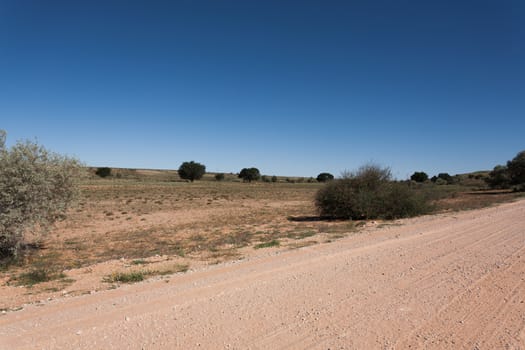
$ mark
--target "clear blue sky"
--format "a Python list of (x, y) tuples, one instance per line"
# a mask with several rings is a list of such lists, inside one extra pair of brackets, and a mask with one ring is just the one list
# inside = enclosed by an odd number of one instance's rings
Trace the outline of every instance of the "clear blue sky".
[(397, 178), (406, 178), (415, 171), (460, 173), (491, 168), (514, 157), (525, 145), (525, 2), (517, 1), (285, 1), (251, 0), (123, 1), (52, 1), (0, 0), (0, 127), (8, 132), (8, 145), (19, 139), (34, 139), (54, 151), (71, 155), (92, 166), (177, 169), (182, 161), (196, 160), (206, 165), (208, 171), (237, 172), (244, 167), (257, 166), (263, 174), (315, 176), (324, 170), (336, 175), (371, 161), (390, 167)]

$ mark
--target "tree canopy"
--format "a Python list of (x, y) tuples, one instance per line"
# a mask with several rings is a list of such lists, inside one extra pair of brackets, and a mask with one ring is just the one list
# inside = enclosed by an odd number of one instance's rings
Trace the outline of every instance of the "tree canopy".
[(485, 180), (491, 188), (495, 188), (504, 189), (513, 187), (517, 191), (525, 191), (525, 150), (518, 153), (512, 160), (508, 161), (506, 166), (502, 165), (498, 165), (489, 173), (489, 177)]
[(334, 179), (334, 176), (332, 174), (325, 172), (321, 173), (317, 176), (317, 181), (320, 182), (326, 182)]
[(238, 177), (242, 179), (243, 179), (244, 182), (250, 182), (258, 180), (260, 178), (260, 174), (259, 169), (258, 169), (254, 167), (250, 168), (243, 168), (239, 174)]
[(180, 166), (178, 170), (179, 177), (182, 179), (190, 180), (192, 183), (194, 180), (198, 180), (202, 178), (205, 173), (205, 166), (202, 164), (192, 161), (188, 162), (183, 162)]
[(510, 178), (511, 184), (516, 185), (521, 185), (525, 184), (525, 150), (518, 153), (512, 160), (507, 162), (507, 166), (508, 172)]
[(428, 175), (424, 172), (420, 171), (422, 172), (414, 172), (411, 177), (410, 179), (413, 181), (422, 183), (423, 182), (427, 181), (429, 179)]

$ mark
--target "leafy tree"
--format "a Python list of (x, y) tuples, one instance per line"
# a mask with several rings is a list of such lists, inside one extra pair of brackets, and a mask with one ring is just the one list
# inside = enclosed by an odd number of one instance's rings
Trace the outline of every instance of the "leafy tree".
[(428, 180), (428, 175), (424, 172), (414, 172), (411, 177), (410, 179), (413, 181), (417, 182), (422, 183)]
[(260, 173), (258, 169), (253, 167), (251, 168), (243, 168), (239, 174), (238, 177), (242, 179), (243, 179), (244, 182), (249, 182), (258, 180), (260, 177)]
[(95, 174), (103, 178), (107, 177), (111, 175), (111, 168), (107, 167), (100, 167), (96, 170)]
[(217, 173), (215, 176), (216, 181), (220, 181), (224, 180), (225, 176), (224, 173)]
[(334, 179), (334, 176), (332, 174), (324, 172), (325, 173), (320, 173), (317, 177), (317, 181), (320, 182), (325, 182), (330, 181)]
[(181, 179), (183, 179), (190, 180), (192, 183), (194, 180), (198, 180), (202, 178), (205, 173), (205, 166), (199, 163), (192, 161), (188, 162), (183, 162), (180, 166), (178, 170), (178, 174)]
[(509, 188), (511, 183), (510, 178), (507, 167), (501, 165), (497, 165), (489, 174), (489, 177), (485, 180), (490, 187), (497, 189), (502, 189)]
[(26, 234), (30, 231), (34, 237), (45, 234), (54, 222), (65, 215), (66, 211), (73, 201), (78, 191), (77, 181), (81, 173), (81, 166), (77, 160), (53, 153), (34, 142), (27, 141), (18, 143), (10, 148), (6, 148), (5, 141), (6, 133), (0, 130), (0, 258), (16, 257), (23, 246)]
[(525, 150), (518, 153), (512, 160), (507, 162), (508, 176), (509, 174), (511, 185), (525, 185)]

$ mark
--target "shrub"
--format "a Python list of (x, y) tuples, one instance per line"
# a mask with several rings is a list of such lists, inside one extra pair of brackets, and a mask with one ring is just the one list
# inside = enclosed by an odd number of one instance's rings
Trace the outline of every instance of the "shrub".
[(454, 181), (453, 177), (447, 173), (440, 173), (437, 175), (437, 179), (441, 179), (445, 181), (447, 185), (448, 184), (452, 184)]
[(30, 231), (36, 235), (45, 233), (55, 221), (63, 216), (75, 197), (77, 190), (76, 181), (79, 177), (81, 169), (79, 161), (50, 152), (42, 146), (30, 141), (20, 142), (8, 149), (5, 145), (5, 132), (0, 132), (0, 258), (16, 257), (23, 243), (26, 233)]
[(381, 193), (381, 204), (379, 208), (377, 216), (386, 219), (392, 219), (417, 216), (417, 215), (421, 215), (430, 211), (430, 206), (427, 199), (424, 195), (409, 187), (408, 183), (396, 182), (390, 182), (385, 187)]
[(260, 173), (258, 169), (253, 167), (251, 168), (243, 168), (239, 174), (238, 177), (242, 179), (243, 179), (244, 182), (249, 182), (258, 180), (260, 177)]
[(226, 176), (222, 173), (219, 173), (215, 175), (215, 180), (218, 181), (223, 181), (225, 177)]
[(107, 177), (111, 175), (111, 168), (107, 167), (99, 167), (95, 172), (96, 175), (103, 178)]
[(422, 183), (428, 180), (428, 175), (424, 172), (414, 172), (410, 179), (416, 182)]
[(390, 170), (376, 165), (366, 165), (354, 173), (344, 174), (343, 178), (329, 182), (316, 194), (315, 204), (321, 216), (346, 219), (373, 219), (377, 218), (392, 219), (413, 216), (424, 213), (427, 209), (426, 200), (407, 184), (392, 181)]
[(39, 267), (33, 268), (30, 271), (22, 273), (15, 278), (16, 285), (23, 286), (32, 286), (41, 283), (59, 279), (62, 279), (66, 277), (65, 273), (55, 271), (54, 269), (45, 267)]
[(276, 183), (278, 179), (277, 178), (275, 175), (273, 177), (272, 175), (271, 182)]
[(439, 177), (438, 176), (434, 182), (437, 185), (447, 185), (448, 183), (447, 181), (442, 178)]
[(103, 279), (103, 282), (110, 283), (114, 283), (118, 282), (125, 283), (130, 283), (143, 281), (145, 278), (145, 273), (141, 271), (136, 271), (134, 272), (127, 272), (129, 273), (121, 272), (117, 272), (107, 276)]
[(182, 179), (190, 180), (192, 183), (194, 180), (198, 180), (202, 178), (205, 173), (205, 166), (199, 163), (193, 162), (195, 161), (192, 161), (188, 162), (183, 162), (180, 166), (178, 170), (179, 177)]
[(324, 172), (326, 173), (320, 173), (317, 177), (317, 181), (320, 182), (325, 182), (330, 181), (334, 179), (334, 176), (332, 174), (328, 173)]

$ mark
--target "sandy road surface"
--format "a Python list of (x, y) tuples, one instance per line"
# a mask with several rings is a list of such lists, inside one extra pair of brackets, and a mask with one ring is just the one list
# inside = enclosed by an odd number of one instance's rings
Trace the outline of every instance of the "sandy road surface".
[(153, 280), (91, 295), (55, 300), (43, 306), (32, 306), (0, 316), (0, 349), (11, 349), (304, 349), (525, 349), (525, 201), (516, 202), (482, 210), (425, 217), (401, 221), (394, 225), (372, 228), (335, 242), (288, 251), (261, 250), (245, 260), (206, 268), (170, 277), (169, 281)]

